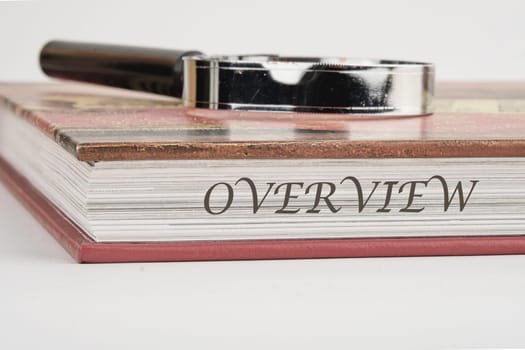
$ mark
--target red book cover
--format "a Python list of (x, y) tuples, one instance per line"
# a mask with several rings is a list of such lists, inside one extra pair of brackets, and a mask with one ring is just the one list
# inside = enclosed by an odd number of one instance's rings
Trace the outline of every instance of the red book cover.
[[(85, 162), (141, 160), (194, 159), (327, 158), (521, 157), (525, 156), (525, 84), (438, 84), (434, 115), (414, 118), (380, 118), (278, 113), (258, 113), (213, 111), (181, 108), (176, 100), (106, 88), (95, 88), (74, 84), (4, 84), (0, 86), (1, 105), (0, 119), (10, 113), (32, 124), (78, 159)], [(484, 254), (516, 254), (525, 252), (525, 239), (522, 235), (504, 236), (485, 236), (313, 239), (287, 239), (167, 242), (107, 243), (96, 242), (88, 236), (3, 158), (0, 163), (2, 179), (21, 201), (78, 262), (113, 262), (266, 259), (386, 256), (471, 255)]]

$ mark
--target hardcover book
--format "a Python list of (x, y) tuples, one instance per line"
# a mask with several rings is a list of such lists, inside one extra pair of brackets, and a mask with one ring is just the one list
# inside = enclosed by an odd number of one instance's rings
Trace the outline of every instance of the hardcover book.
[(496, 254), (517, 254), (525, 251), (525, 85), (517, 83), (496, 84), (464, 83), (438, 84), (433, 116), (399, 118), (298, 113), (244, 112), (184, 108), (174, 99), (134, 92), (69, 83), (51, 84), (5, 83), (0, 85), (0, 177), (18, 198), (78, 262), (112, 262), (406, 256)]

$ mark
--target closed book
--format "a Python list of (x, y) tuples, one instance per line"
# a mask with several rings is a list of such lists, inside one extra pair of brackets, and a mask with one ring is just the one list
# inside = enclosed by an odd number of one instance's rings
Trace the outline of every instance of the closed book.
[(525, 85), (518, 83), (438, 83), (433, 115), (401, 118), (364, 115), (252, 112), (183, 108), (178, 100), (140, 93), (68, 83), (53, 84), (7, 83), (0, 84), (0, 166), (2, 179), (34, 215), (78, 262), (114, 262), (407, 256), (499, 254), (525, 253)]

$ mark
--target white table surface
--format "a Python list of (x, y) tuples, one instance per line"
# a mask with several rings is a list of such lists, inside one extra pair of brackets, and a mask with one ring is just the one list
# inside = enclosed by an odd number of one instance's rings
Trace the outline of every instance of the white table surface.
[(0, 349), (30, 348), (35, 349), (162, 349), (225, 348), (229, 349), (354, 348), (507, 348), (525, 347), (525, 256), (339, 259), (272, 261), (111, 264), (76, 264), (4, 187), (0, 187)]

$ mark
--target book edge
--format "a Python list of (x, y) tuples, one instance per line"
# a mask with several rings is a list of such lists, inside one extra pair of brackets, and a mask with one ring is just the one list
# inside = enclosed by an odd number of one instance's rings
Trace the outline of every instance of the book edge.
[[(127, 144), (123, 143), (118, 145), (119, 151), (115, 152), (116, 144), (77, 144), (74, 155), (81, 161), (89, 162), (98, 161), (172, 160), (240, 159), (340, 159), (351, 158), (355, 159), (378, 158), (435, 158), (484, 157), (525, 157), (525, 140), (427, 140), (421, 141), (399, 140), (382, 140), (380, 141), (333, 141), (311, 142), (247, 142), (225, 143), (166, 143), (142, 142), (139, 148), (134, 144)], [(157, 152), (162, 147), (163, 153)], [(110, 148), (111, 152), (103, 151)]]
[(184, 242), (136, 243), (97, 243), (90, 239), (59, 210), (53, 205), (22, 176), (0, 157), (0, 178), (17, 198), (77, 262), (98, 263), (190, 261), (229, 260), (299, 259), (324, 258), (373, 257), (430, 256), (467, 255), (490, 255), (521, 254), (525, 253), (525, 236), (422, 237), (412, 238), (358, 238), (336, 239), (296, 239), (280, 240)]

